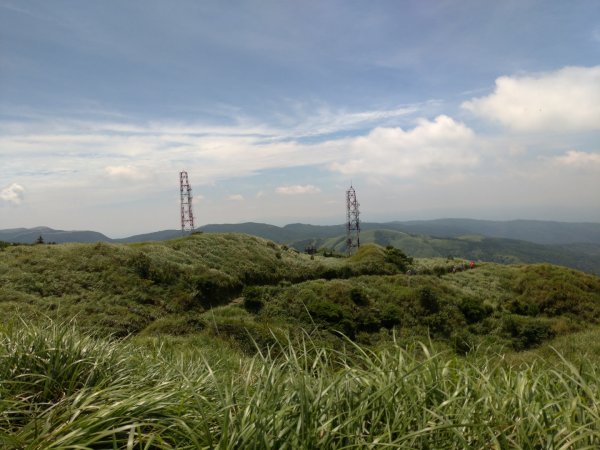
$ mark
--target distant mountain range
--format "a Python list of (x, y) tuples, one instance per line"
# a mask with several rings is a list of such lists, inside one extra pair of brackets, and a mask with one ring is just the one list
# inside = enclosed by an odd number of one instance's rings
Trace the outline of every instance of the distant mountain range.
[[(362, 222), (361, 240), (365, 243), (372, 242), (382, 245), (392, 245), (415, 257), (450, 256), (479, 260), (508, 263), (523, 263), (546, 262), (566, 266), (593, 273), (600, 274), (600, 223), (575, 223), (521, 220), (503, 222), (467, 219), (438, 219), (438, 220), (377, 223)], [(302, 251), (309, 245), (343, 251), (345, 239), (345, 225), (321, 226), (297, 223), (280, 227), (268, 224), (248, 222), (239, 224), (211, 224), (200, 227), (196, 231), (209, 232), (234, 232), (250, 234), (292, 246)], [(103, 242), (124, 243), (165, 240), (180, 237), (181, 230), (165, 230), (118, 239), (112, 239), (95, 231), (70, 231), (56, 230), (46, 227), (26, 228), (0, 230), (0, 241), (19, 243), (33, 243), (41, 235), (45, 242)]]

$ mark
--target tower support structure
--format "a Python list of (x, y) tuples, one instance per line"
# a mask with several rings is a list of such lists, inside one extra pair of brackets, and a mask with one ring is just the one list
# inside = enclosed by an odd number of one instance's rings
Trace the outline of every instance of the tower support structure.
[(192, 189), (188, 179), (188, 173), (185, 171), (180, 171), (180, 205), (181, 227), (182, 233), (194, 231), (194, 218), (192, 206)]
[(356, 192), (352, 185), (346, 192), (346, 205), (347, 213), (346, 230), (347, 234), (346, 243), (347, 254), (349, 255), (356, 251), (360, 246), (360, 233), (359, 204), (356, 196)]

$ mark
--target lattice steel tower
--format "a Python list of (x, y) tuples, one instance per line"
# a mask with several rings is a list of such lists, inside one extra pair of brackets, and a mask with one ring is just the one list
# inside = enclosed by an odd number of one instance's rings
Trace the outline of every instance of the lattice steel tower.
[(347, 253), (351, 254), (360, 247), (360, 240), (359, 236), (360, 232), (359, 209), (359, 203), (357, 202), (356, 193), (352, 185), (346, 192), (347, 216), (347, 221), (346, 225), (347, 237), (346, 241)]
[(186, 171), (180, 171), (180, 199), (181, 225), (182, 233), (188, 231), (190, 232), (194, 230), (194, 218), (192, 208), (192, 189), (188, 179), (188, 175)]

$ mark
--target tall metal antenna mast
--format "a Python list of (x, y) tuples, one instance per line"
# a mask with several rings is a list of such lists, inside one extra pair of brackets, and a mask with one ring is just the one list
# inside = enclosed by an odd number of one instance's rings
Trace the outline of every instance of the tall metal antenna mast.
[(187, 231), (192, 232), (194, 229), (194, 218), (192, 208), (192, 189), (188, 179), (188, 175), (186, 171), (180, 171), (180, 195), (181, 229), (183, 234)]
[(359, 203), (357, 202), (356, 193), (352, 185), (346, 192), (347, 216), (347, 221), (346, 226), (347, 236), (346, 243), (348, 256), (351, 254), (360, 247), (360, 240), (359, 236), (360, 232), (359, 209)]

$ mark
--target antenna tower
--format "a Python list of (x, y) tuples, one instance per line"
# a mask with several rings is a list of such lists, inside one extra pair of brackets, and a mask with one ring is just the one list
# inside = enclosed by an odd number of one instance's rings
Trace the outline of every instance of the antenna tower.
[(360, 232), (359, 209), (359, 203), (357, 202), (356, 193), (352, 185), (346, 192), (347, 216), (347, 221), (346, 226), (347, 236), (346, 243), (348, 256), (351, 254), (360, 247), (360, 241), (359, 236)]
[(180, 171), (180, 198), (181, 226), (182, 233), (188, 231), (190, 232), (194, 230), (194, 218), (192, 208), (192, 189), (188, 179), (188, 175), (186, 171)]

